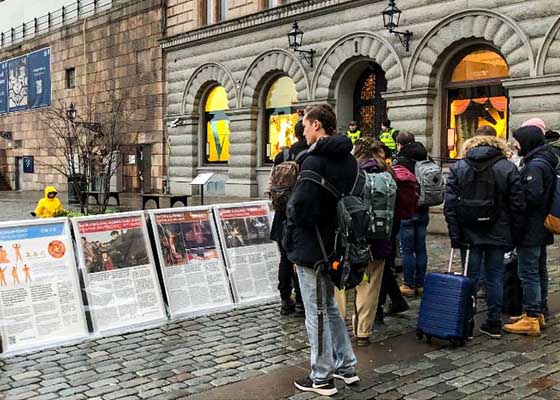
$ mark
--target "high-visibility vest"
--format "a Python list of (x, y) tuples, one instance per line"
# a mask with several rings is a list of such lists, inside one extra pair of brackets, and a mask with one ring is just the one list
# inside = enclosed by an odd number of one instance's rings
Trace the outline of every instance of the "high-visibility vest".
[(395, 130), (396, 129), (392, 128), (389, 131), (385, 132), (381, 132), (380, 137), (379, 135), (379, 140), (384, 144), (391, 150), (396, 150), (396, 145), (395, 141), (393, 137)]
[(347, 131), (346, 135), (351, 139), (353, 145), (355, 143), (357, 139), (359, 139), (361, 135), (361, 131), (359, 130), (358, 130), (355, 132)]

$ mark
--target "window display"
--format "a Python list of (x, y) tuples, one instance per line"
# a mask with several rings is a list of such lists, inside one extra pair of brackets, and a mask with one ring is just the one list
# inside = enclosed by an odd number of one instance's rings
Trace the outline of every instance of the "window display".
[(229, 139), (230, 134), (229, 125), (229, 119), (225, 111), (229, 109), (227, 94), (224, 87), (217, 86), (212, 89), (208, 95), (205, 108), (206, 114), (206, 161), (210, 163), (225, 162), (229, 161), (229, 148), (230, 144)]

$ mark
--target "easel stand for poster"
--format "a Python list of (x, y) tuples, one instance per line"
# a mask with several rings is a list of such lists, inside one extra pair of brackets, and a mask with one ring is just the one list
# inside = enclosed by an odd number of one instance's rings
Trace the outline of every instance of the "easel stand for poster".
[(203, 199), (204, 191), (204, 187), (210, 180), (213, 176), (215, 174), (210, 172), (208, 173), (203, 173), (196, 176), (190, 184), (192, 186), (199, 186), (201, 199), (200, 205), (204, 205)]

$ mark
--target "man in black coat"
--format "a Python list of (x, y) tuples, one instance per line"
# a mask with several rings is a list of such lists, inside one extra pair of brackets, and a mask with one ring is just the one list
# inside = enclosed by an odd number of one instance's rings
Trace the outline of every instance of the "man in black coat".
[[(321, 185), (308, 180), (300, 180), (296, 186), (287, 206), (287, 219), (286, 248), (289, 259), (297, 265), (297, 271), (306, 314), (306, 326), (311, 347), (311, 373), (307, 377), (294, 381), (295, 386), (301, 390), (329, 396), (337, 393), (333, 378), (342, 379), (347, 385), (360, 381), (355, 371), (356, 359), (351, 346), (350, 337), (334, 297), (334, 284), (323, 268), (318, 268), (325, 261), (319, 239), (317, 228), (327, 253), (333, 255), (335, 240), (337, 199)], [(350, 139), (343, 135), (335, 135), (336, 117), (331, 107), (325, 104), (308, 107), (303, 120), (305, 138), (310, 147), (301, 164), (301, 171), (311, 170), (320, 175), (333, 185), (341, 193), (350, 193), (358, 172), (358, 163), (351, 154), (352, 144)], [(324, 314), (318, 315), (318, 310), (324, 310)], [(319, 299), (324, 307), (319, 307), (318, 303)]]
[[(456, 162), (451, 168), (447, 183), (444, 210), (452, 246), (459, 249), (471, 248), (468, 266), (468, 276), (478, 283), (482, 263), (484, 264), (486, 275), (488, 315), (487, 320), (480, 328), (481, 332), (498, 339), (501, 335), (502, 325), (501, 321), (502, 310), (504, 262), (504, 254), (512, 249), (519, 233), (523, 230), (525, 207), (525, 198), (519, 173), (515, 165), (506, 159), (507, 146), (505, 142), (493, 136), (475, 136), (464, 143), (462, 153), (465, 158)], [(494, 203), (484, 207), (475, 197), (479, 195), (483, 196), (493, 192), (493, 199), (484, 199)], [(474, 221), (470, 218), (481, 213), (485, 214), (478, 220)], [(491, 176), (494, 182), (486, 181)]]
[[(280, 311), (281, 315), (288, 315), (294, 312), (299, 316), (304, 316), (304, 308), (299, 287), (297, 276), (294, 270), (294, 265), (288, 258), (285, 250), (282, 245), (283, 241), (283, 225), (286, 218), (286, 213), (282, 211), (276, 210), (272, 224), (270, 238), (278, 243), (281, 256), (278, 272), (278, 288), (281, 297), (282, 303)], [(274, 167), (286, 161), (295, 160), (297, 156), (308, 148), (303, 132), (303, 125), (302, 121), (298, 121), (294, 130), (298, 141), (291, 146), (288, 151), (288, 159), (286, 159), (284, 150), (278, 154), (274, 160)], [(292, 297), (292, 285), (295, 290), (295, 303)]]
[(545, 143), (545, 138), (540, 128), (533, 126), (526, 126), (517, 130), (514, 134), (519, 151), (519, 155), (524, 157), (521, 168), (521, 177), (527, 203), (527, 207), (525, 215), (526, 224), (521, 231), (522, 235), (518, 248), (518, 267), (523, 289), (523, 302), (524, 314), (518, 317), (512, 318), (511, 323), (504, 326), (504, 330), (513, 333), (536, 336), (540, 335), (540, 328), (544, 326), (544, 314), (548, 293), (548, 279), (546, 246), (554, 243), (554, 237), (544, 226), (544, 222), (551, 208), (553, 195), (555, 188), (557, 159)]

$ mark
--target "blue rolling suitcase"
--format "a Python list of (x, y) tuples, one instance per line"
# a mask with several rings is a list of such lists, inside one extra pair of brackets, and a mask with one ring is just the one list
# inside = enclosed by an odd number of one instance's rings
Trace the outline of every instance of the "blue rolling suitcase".
[(473, 334), (476, 299), (476, 286), (472, 280), (467, 277), (470, 250), (466, 252), (465, 268), (463, 274), (455, 274), (451, 272), (454, 252), (452, 248), (447, 274), (437, 273), (431, 273), (426, 276), (423, 295), (420, 307), (417, 330), (417, 337), (420, 341), (425, 335), (429, 343), (433, 337), (450, 341), (452, 347), (463, 346), (468, 338)]

